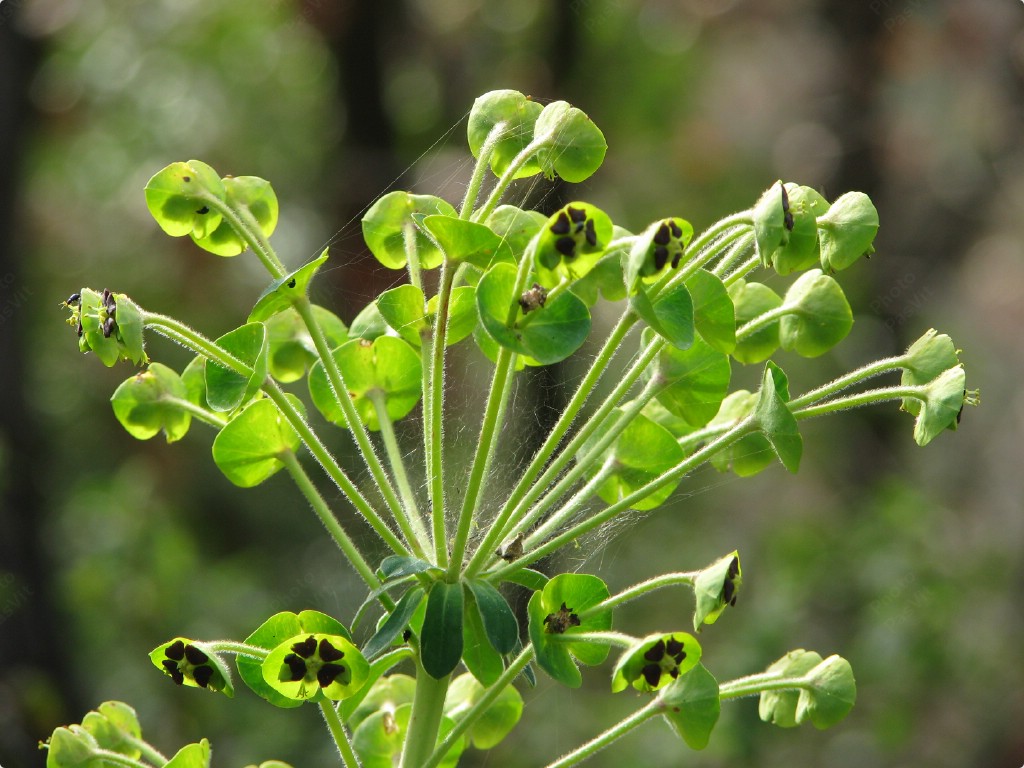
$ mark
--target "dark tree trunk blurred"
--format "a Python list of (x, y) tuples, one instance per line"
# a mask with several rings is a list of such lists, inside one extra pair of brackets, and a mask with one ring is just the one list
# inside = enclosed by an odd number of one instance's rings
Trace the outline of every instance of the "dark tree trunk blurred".
[[(79, 717), (73, 678), (61, 649), (67, 641), (60, 636), (50, 577), (51, 570), (43, 544), (48, 512), (43, 502), (48, 451), (47, 434), (26, 401), (28, 344), (24, 310), (29, 303), (44, 300), (34, 295), (19, 264), (19, 255), (26, 252), (23, 228), (19, 227), (19, 208), (25, 144), (34, 116), (27, 94), (41, 54), (37, 45), (18, 32), (17, 21), (20, 4), (8, 3), (0, 6), (0, 169), (0, 312), (0, 505), (0, 727), (0, 764), (8, 766), (40, 764), (36, 743), (60, 723)], [(72, 707), (72, 712), (61, 710), (62, 705)]]

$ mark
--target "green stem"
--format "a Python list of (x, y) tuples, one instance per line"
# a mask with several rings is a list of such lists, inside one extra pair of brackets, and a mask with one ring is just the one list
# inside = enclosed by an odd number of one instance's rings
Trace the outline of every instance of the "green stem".
[(141, 310), (144, 325), (188, 349), (242, 376), (248, 377), (252, 375), (252, 368), (232, 355), (214, 342), (183, 323), (171, 317)]
[[(147, 763), (131, 758), (126, 755), (108, 750), (102, 749), (94, 749), (90, 752), (91, 758), (85, 763), (90, 765), (95, 764), (106, 764), (124, 766), (127, 768), (151, 768)], [(163, 765), (168, 762), (165, 758), (159, 765)]]
[(839, 398), (815, 405), (802, 408), (793, 411), (794, 417), (799, 420), (815, 417), (853, 408), (897, 399), (912, 398), (922, 401), (926, 400), (919, 387), (908, 387), (894, 386), (869, 390), (845, 397)]
[[(563, 524), (577, 515), (596, 494), (598, 490), (612, 473), (616, 467), (614, 459), (608, 459), (587, 483), (582, 486), (577, 492), (542, 525), (522, 542), (525, 547), (533, 546), (534, 542), (543, 541), (545, 537), (555, 531)], [(516, 535), (521, 531), (525, 531), (531, 523), (543, 513), (550, 504), (549, 500), (561, 495), (564, 488), (569, 487), (560, 482), (552, 491), (530, 510), (529, 514), (518, 524), (511, 534)]]
[[(643, 409), (668, 382), (653, 376), (638, 396), (632, 400), (610, 427), (604, 416), (591, 420), (593, 426), (585, 437), (577, 435), (561, 455), (577, 458), (575, 464), (540, 501), (535, 504), (509, 535), (522, 531), (542, 514), (584, 475), (630, 424)], [(529, 538), (536, 541), (568, 519), (585, 503), (590, 494), (584, 496), (582, 490)], [(635, 365), (641, 369), (646, 368), (650, 360), (665, 344), (660, 339), (650, 345)], [(614, 469), (614, 463), (606, 461), (600, 472), (587, 486), (595, 490)], [(582, 445), (599, 428), (601, 437), (587, 451), (586, 455), (581, 459), (576, 444)]]
[(471, 221), (482, 221), (486, 219), (497, 205), (519, 171), (536, 153), (540, 149), (544, 147), (545, 142), (533, 140), (521, 150), (512, 161), (501, 176), (482, 207), (474, 212), (471, 217)]
[(901, 369), (906, 361), (906, 355), (883, 359), (873, 362), (806, 393), (797, 398), (790, 400), (788, 404), (791, 409), (803, 407), (843, 390), (853, 385), (879, 375)]
[(184, 399), (166, 395), (160, 398), (161, 402), (172, 405), (181, 410), (189, 413), (195, 418), (205, 423), (218, 428), (224, 427), (228, 422), (228, 418), (217, 413), (207, 410), (196, 404)]
[(403, 225), (403, 239), (406, 261), (410, 284), (422, 290), (422, 281), (418, 250), (416, 243), (416, 229), (411, 221)]
[(328, 701), (318, 703), (326, 724), (334, 740), (343, 764), (348, 768), (359, 768), (360, 764), (358, 759), (354, 752), (350, 741), (333, 703)]
[(421, 768), (434, 751), (442, 717), (444, 704), (450, 682), (450, 676), (446, 676), (438, 680), (430, 676), (421, 666), (417, 664), (416, 686), (409, 724), (400, 764), (400, 768)]
[(796, 309), (783, 305), (763, 313), (752, 319), (737, 329), (735, 334), (737, 342), (741, 341), (745, 338), (777, 321), (785, 315), (795, 313)]
[(504, 136), (508, 125), (503, 121), (495, 124), (491, 129), (481, 148), (460, 209), (460, 219), (468, 220), (472, 214), (482, 183), (490, 164), (490, 159), (496, 145)]
[(486, 476), (485, 472), (493, 452), (500, 416), (505, 412), (504, 403), (511, 388), (507, 384), (511, 376), (516, 354), (504, 347), (500, 347), (476, 449), (472, 462), (470, 475), (459, 516), (455, 537), (452, 548), (452, 555), (449, 572), (453, 578), (459, 574), (476, 506), (480, 495), (484, 488)]
[(121, 737), (126, 743), (140, 751), (143, 759), (154, 765), (161, 766), (168, 762), (168, 758), (150, 744), (141, 738), (137, 738), (123, 731), (121, 731)]
[(392, 422), (386, 408), (384, 393), (380, 389), (370, 391), (367, 395), (375, 409), (386, 454), (401, 495), (402, 503), (396, 522), (413, 551), (419, 557), (424, 557), (430, 545), (429, 535), (423, 525), (412, 488), (409, 481), (404, 462), (394, 431)]
[(548, 641), (569, 643), (584, 642), (624, 649), (628, 649), (637, 643), (637, 638), (622, 633), (610, 631), (597, 631), (593, 632), (566, 632), (562, 634), (551, 634)]
[(738, 267), (723, 278), (723, 283), (727, 288), (732, 285), (755, 269), (760, 265), (760, 257), (756, 253), (750, 257)]
[(363, 458), (392, 516), (397, 519), (401, 513), (401, 503), (369, 439), (368, 433), (357, 412), (337, 363), (321, 328), (314, 315), (308, 298), (303, 296), (292, 304), (302, 319), (318, 353), (337, 402), (340, 407)]
[(286, 273), (286, 269), (267, 240), (258, 224), (247, 210), (236, 210), (220, 199), (212, 196), (207, 200), (211, 206), (216, 209), (257, 256), (274, 279), (282, 278)]
[(661, 575), (644, 581), (630, 587), (579, 613), (581, 621), (592, 615), (598, 614), (639, 598), (649, 593), (662, 588), (681, 585), (692, 586), (698, 572), (676, 572)]
[[(746, 251), (750, 248), (754, 240), (754, 235), (749, 232), (736, 240), (719, 262), (711, 271), (711, 273), (721, 278), (737, 260), (741, 258)], [(755, 264), (759, 262), (759, 258), (755, 255)]]
[(803, 676), (793, 677), (787, 677), (775, 672), (764, 672), (722, 683), (719, 688), (720, 700), (726, 700), (759, 694), (765, 691), (778, 690), (793, 690), (807, 687), (807, 681)]
[(572, 752), (549, 764), (546, 768), (568, 768), (582, 762), (644, 723), (652, 717), (660, 713), (661, 707), (658, 698), (654, 700)]
[(431, 354), (429, 360), (429, 375), (426, 379), (428, 385), (424, 393), (424, 435), (428, 484), (430, 496), (435, 558), (437, 565), (443, 568), (448, 566), (447, 534), (445, 516), (444, 456), (443, 451), (444, 368), (449, 309), (455, 272), (446, 260), (442, 264), (439, 280), (437, 313), (432, 335)]
[(277, 457), (283, 463), (301, 492), (306, 498), (336, 544), (371, 590), (375, 590), (381, 585), (373, 569), (365, 560), (302, 467), (294, 453), (288, 451)]
[(717, 453), (743, 437), (755, 428), (753, 417), (747, 417), (701, 449), (692, 454), (670, 470), (587, 519), (578, 523), (512, 562), (500, 567), (487, 576), (492, 580), (500, 580), (510, 573), (526, 567), (605, 523), (666, 484), (676, 482)]
[(264, 648), (239, 642), (238, 641), (208, 641), (201, 644), (205, 647), (216, 653), (228, 653), (253, 658), (262, 661), (269, 655), (269, 651)]
[(493, 684), (458, 718), (454, 727), (444, 738), (421, 768), (435, 768), (444, 758), (462, 735), (484, 715), (503, 690), (510, 685), (535, 656), (532, 646), (527, 646), (512, 662)]

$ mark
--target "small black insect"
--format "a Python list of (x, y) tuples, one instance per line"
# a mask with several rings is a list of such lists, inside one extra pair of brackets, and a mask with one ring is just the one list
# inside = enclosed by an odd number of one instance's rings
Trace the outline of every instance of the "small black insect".
[(787, 230), (792, 231), (794, 226), (794, 221), (792, 213), (790, 211), (790, 205), (787, 191), (784, 185), (780, 184), (782, 205), (782, 208), (784, 212), (784, 225)]
[(73, 293), (65, 300), (64, 304), (69, 307), (74, 306), (80, 306), (81, 302), (81, 293)]
[(208, 213), (209, 213), (209, 207), (204, 205), (202, 208), (198, 209), (195, 213), (199, 215), (204, 215)]

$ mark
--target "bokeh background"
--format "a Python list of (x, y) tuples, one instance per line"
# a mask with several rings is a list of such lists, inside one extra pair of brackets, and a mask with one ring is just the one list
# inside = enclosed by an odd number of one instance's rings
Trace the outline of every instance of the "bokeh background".
[[(581, 187), (547, 189), (542, 205), (583, 197), (603, 207), (629, 229), (667, 215), (683, 215), (699, 228), (748, 205), (777, 177), (820, 188), (830, 199), (852, 188), (870, 193), (882, 216), (876, 256), (842, 275), (857, 317), (853, 333), (835, 352), (811, 365), (780, 356), (799, 391), (870, 359), (899, 352), (933, 324), (952, 335), (984, 404), (925, 450), (913, 444), (911, 418), (887, 407), (806, 424), (804, 466), (795, 478), (777, 466), (750, 480), (698, 471), (666, 507), (560, 567), (597, 569), (615, 589), (664, 570), (696, 567), (739, 547), (747, 577), (739, 607), (703, 635), (707, 665), (721, 679), (756, 671), (796, 646), (847, 656), (857, 675), (860, 699), (849, 718), (831, 731), (783, 730), (759, 723), (755, 700), (728, 704), (707, 751), (691, 753), (662, 724), (647, 726), (591, 761), (593, 766), (1020, 766), (1024, 761), (1024, 394), (1024, 247), (1024, 6), (1010, 0), (420, 0), (2, 0), (0, 14), (0, 763), (7, 768), (43, 765), (36, 742), (108, 698), (125, 699), (137, 707), (148, 737), (165, 752), (206, 735), (213, 741), (217, 766), (241, 766), (279, 757), (301, 768), (333, 760), (313, 708), (273, 712), (243, 689), (234, 701), (176, 688), (152, 668), (145, 653), (173, 635), (242, 638), (271, 612), (315, 607), (348, 621), (361, 593), (298, 496), (280, 476), (254, 492), (232, 488), (208, 459), (212, 435), (198, 425), (183, 444), (138, 443), (121, 430), (105, 403), (128, 371), (79, 355), (59, 302), (82, 285), (126, 292), (148, 309), (172, 313), (216, 337), (239, 323), (266, 282), (254, 258), (220, 259), (162, 235), (146, 213), (141, 189), (150, 175), (171, 161), (199, 157), (222, 172), (268, 177), (283, 204), (276, 246), (296, 266), (330, 240), (333, 259), (315, 298), (349, 321), (374, 294), (400, 277), (375, 268), (362, 249), (357, 217), (373, 199), (392, 187), (435, 192), (457, 201), (471, 168), (464, 142), (464, 117), (477, 94), (502, 86), (579, 105), (604, 129), (610, 148), (604, 169)], [(578, 692), (539, 682), (520, 727), (494, 753), (466, 753), (465, 765), (540, 766), (611, 724), (643, 702), (607, 692), (607, 670), (596, 670)], [(687, 625), (691, 605), (676, 594), (622, 610), (622, 626), (636, 633)], [(516, 401), (541, 424), (576, 371), (567, 365), (528, 380)], [(188, 360), (181, 351), (156, 339), (150, 354), (179, 368)], [(451, 378), (469, 392), (482, 373), (477, 357)], [(512, 443), (524, 452), (535, 437), (524, 427)]]

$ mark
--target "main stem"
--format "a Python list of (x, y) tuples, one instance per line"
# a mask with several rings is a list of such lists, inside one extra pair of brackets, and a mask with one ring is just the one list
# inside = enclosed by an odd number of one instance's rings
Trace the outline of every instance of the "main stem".
[(444, 704), (450, 682), (450, 675), (437, 680), (431, 676), (417, 663), (416, 686), (409, 724), (400, 764), (400, 768), (420, 768), (430, 757), (435, 747), (442, 717)]

